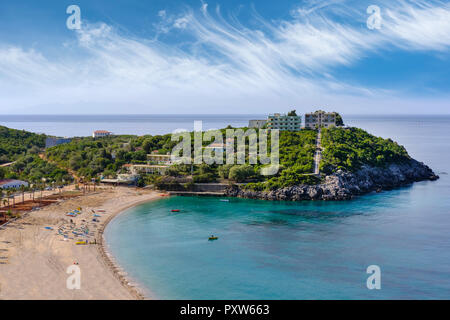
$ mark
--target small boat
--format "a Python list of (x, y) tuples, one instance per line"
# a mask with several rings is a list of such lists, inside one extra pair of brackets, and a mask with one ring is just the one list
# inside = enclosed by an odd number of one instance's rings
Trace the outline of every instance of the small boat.
[(180, 210), (178, 209), (172, 209), (171, 212), (180, 212)]
[(231, 200), (227, 199), (222, 199), (219, 201), (224, 202), (228, 202)]
[(216, 236), (211, 236), (207, 239), (210, 241), (218, 240), (218, 237)]

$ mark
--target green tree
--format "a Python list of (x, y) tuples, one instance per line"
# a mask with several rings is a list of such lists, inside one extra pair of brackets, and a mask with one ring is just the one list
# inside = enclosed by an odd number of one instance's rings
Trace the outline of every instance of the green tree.
[(225, 164), (227, 165), (223, 165), (218, 168), (218, 172), (219, 176), (223, 179), (228, 179), (229, 177), (229, 175), (230, 169), (234, 166), (230, 164)]
[(342, 118), (340, 114), (336, 112), (335, 111), (336, 115), (336, 126), (344, 126), (344, 123)]
[(253, 167), (249, 165), (235, 165), (230, 169), (229, 174), (229, 179), (230, 179), (237, 182), (243, 182), (246, 180), (255, 176), (255, 172)]

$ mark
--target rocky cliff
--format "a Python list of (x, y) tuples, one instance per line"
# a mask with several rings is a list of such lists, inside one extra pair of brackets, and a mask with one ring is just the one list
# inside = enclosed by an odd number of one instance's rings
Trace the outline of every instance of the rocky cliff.
[(422, 163), (412, 159), (407, 162), (399, 164), (392, 164), (387, 167), (383, 168), (364, 166), (359, 170), (355, 172), (346, 172), (339, 170), (332, 174), (324, 177), (323, 183), (316, 185), (301, 185), (284, 188), (271, 191), (257, 191), (244, 189), (235, 185), (227, 188), (226, 193), (229, 196), (269, 200), (290, 200), (294, 201), (305, 200), (347, 200), (359, 195), (375, 191), (387, 190), (406, 185), (419, 181), (428, 180), (435, 180), (439, 178), (429, 167)]

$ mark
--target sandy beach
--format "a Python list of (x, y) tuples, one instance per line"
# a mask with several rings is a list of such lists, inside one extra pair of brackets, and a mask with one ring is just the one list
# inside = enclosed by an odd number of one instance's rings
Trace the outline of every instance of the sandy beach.
[[(160, 193), (147, 190), (117, 187), (100, 189), (82, 196), (62, 201), (32, 212), (0, 229), (0, 299), (120, 299), (138, 299), (149, 298), (148, 292), (144, 298), (142, 290), (129, 283), (122, 271), (116, 267), (103, 244), (103, 231), (107, 223), (116, 215), (128, 208), (138, 204), (160, 198)], [(75, 264), (81, 269), (81, 289), (67, 290), (66, 280), (70, 275), (66, 273), (68, 267)], [(80, 207), (82, 212), (74, 217), (65, 216), (67, 212), (75, 210)], [(77, 245), (76, 241), (87, 240), (87, 245)]]

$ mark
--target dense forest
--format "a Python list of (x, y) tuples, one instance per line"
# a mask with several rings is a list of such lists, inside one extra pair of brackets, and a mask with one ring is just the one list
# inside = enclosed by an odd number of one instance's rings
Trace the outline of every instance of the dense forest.
[(42, 134), (37, 134), (25, 131), (12, 129), (0, 126), (0, 164), (9, 163), (13, 163), (7, 167), (0, 167), (0, 179), (6, 178), (11, 179), (19, 179), (27, 181), (31, 183), (42, 183), (44, 179), (50, 183), (72, 182), (72, 178), (66, 170), (59, 168), (55, 165), (40, 158), (39, 154), (43, 152), (45, 145), (45, 140), (47, 136)]
[(3, 173), (0, 173), (0, 177), (2, 175), (6, 178), (23, 180), (35, 184), (42, 183), (44, 178), (48, 184), (54, 183), (59, 185), (71, 182), (73, 179), (67, 170), (59, 168), (59, 167), (49, 162), (42, 159), (38, 156), (33, 154), (28, 154), (18, 158), (9, 168), (3, 168)]
[(313, 172), (314, 160), (314, 155), (317, 132), (314, 130), (303, 130), (298, 132), (284, 131), (280, 132), (280, 169), (276, 176), (261, 177), (261, 181), (247, 184), (247, 188), (258, 190), (272, 190), (288, 186), (299, 184), (315, 184), (320, 180), (310, 174)]
[[(280, 170), (276, 176), (265, 177), (260, 175), (261, 165), (216, 165), (173, 165), (167, 172), (167, 177), (153, 176), (142, 176), (140, 185), (154, 183), (161, 186), (173, 183), (174, 179), (191, 177), (193, 183), (203, 183), (227, 180), (238, 182), (252, 182), (248, 187), (266, 189), (301, 183), (315, 183), (317, 179), (313, 177), (304, 175), (312, 172), (315, 146), (316, 132), (309, 130), (298, 132), (280, 132)], [(80, 177), (92, 178), (101, 175), (105, 177), (116, 177), (117, 173), (126, 172), (122, 165), (129, 163), (146, 163), (148, 153), (155, 152), (167, 155), (178, 142), (171, 140), (171, 134), (154, 136), (112, 136), (99, 139), (87, 138), (77, 138), (70, 143), (61, 145), (48, 149), (46, 153), (47, 158), (58, 165), (74, 172)], [(204, 140), (201, 145), (205, 146), (214, 141)], [(223, 140), (225, 141), (226, 131), (222, 129)], [(248, 145), (246, 155), (246, 163), (248, 163)], [(193, 150), (193, 133), (191, 133), (192, 142), (191, 146)], [(270, 134), (268, 138), (270, 149)]]
[(390, 139), (385, 139), (374, 136), (359, 128), (331, 128), (322, 130), (322, 146), (324, 150), (322, 154), (321, 170), (328, 175), (337, 169), (341, 169), (349, 171), (356, 171), (364, 164), (372, 166), (381, 167), (394, 162), (399, 163), (410, 159), (406, 149)]
[[(94, 139), (90, 137), (73, 139), (72, 142), (50, 148), (44, 151), (45, 135), (41, 135), (0, 127), (0, 155), (3, 162), (15, 162), (7, 168), (0, 168), (0, 178), (16, 178), (32, 182), (44, 179), (60, 183), (73, 181), (69, 172), (78, 177), (88, 179), (104, 177), (115, 178), (118, 173), (126, 173), (125, 163), (146, 164), (148, 153), (169, 154), (178, 141), (171, 141), (171, 135), (141, 136), (112, 136)], [(320, 178), (313, 175), (315, 145), (317, 130), (303, 130), (298, 132), (280, 131), (280, 166), (277, 174), (273, 176), (264, 176), (260, 173), (263, 165), (236, 164), (232, 165), (225, 164), (173, 165), (167, 171), (165, 176), (151, 175), (142, 175), (138, 185), (154, 184), (160, 187), (182, 181), (186, 184), (225, 181), (247, 184), (246, 188), (257, 190), (271, 190), (301, 184), (316, 184), (320, 182)], [(381, 166), (394, 162), (401, 162), (410, 159), (405, 148), (390, 140), (376, 137), (359, 128), (323, 128), (322, 133), (322, 151), (321, 173), (329, 174), (338, 169), (350, 171), (358, 170), (362, 165)], [(194, 146), (193, 134), (191, 131), (191, 145), (192, 151)], [(246, 146), (246, 163), (248, 163), (248, 145)], [(202, 145), (206, 146), (213, 141), (203, 141)], [(225, 142), (225, 129), (221, 129), (222, 135)], [(270, 152), (270, 135), (268, 136), (268, 147)]]
[(21, 130), (17, 130), (8, 128), (0, 125), (0, 164), (11, 162), (28, 153), (38, 154), (39, 150), (45, 147), (45, 142), (46, 136), (42, 134), (37, 134)]
[(157, 149), (159, 154), (167, 154), (177, 143), (171, 141), (171, 134), (166, 135), (150, 136), (113, 136), (96, 139), (88, 137), (86, 138), (77, 138), (68, 143), (53, 147), (46, 150), (46, 155), (49, 160), (76, 173), (78, 177), (94, 178), (100, 175), (111, 177), (115, 177), (118, 172), (123, 171), (122, 166), (127, 163), (146, 163), (147, 155)]

